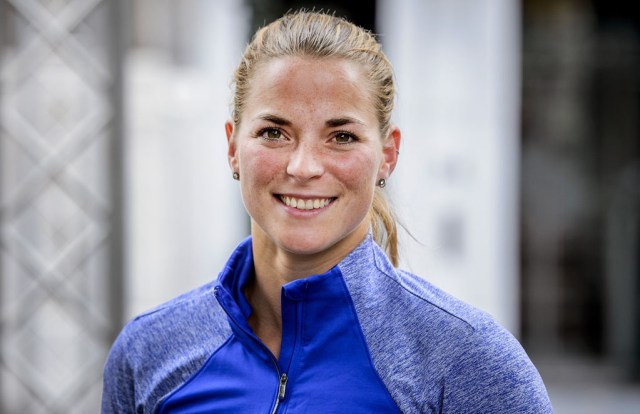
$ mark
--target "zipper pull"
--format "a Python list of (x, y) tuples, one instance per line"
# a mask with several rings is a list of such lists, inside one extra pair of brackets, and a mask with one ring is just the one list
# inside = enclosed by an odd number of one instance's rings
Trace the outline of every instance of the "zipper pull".
[(283, 373), (280, 378), (280, 382), (278, 392), (278, 400), (281, 401), (285, 398), (286, 387), (288, 379), (287, 373)]

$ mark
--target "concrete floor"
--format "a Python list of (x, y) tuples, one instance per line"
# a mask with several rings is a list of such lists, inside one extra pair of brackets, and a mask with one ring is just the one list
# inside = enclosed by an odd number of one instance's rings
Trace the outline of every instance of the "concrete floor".
[(574, 359), (563, 358), (555, 360), (551, 359), (534, 361), (540, 372), (545, 382), (556, 414), (640, 414), (640, 383), (634, 383), (625, 379), (619, 369), (612, 365), (601, 362), (578, 358)]
[(606, 385), (581, 387), (567, 384), (567, 385), (552, 384), (548, 386), (549, 394), (556, 414), (640, 414), (640, 386), (620, 385)]

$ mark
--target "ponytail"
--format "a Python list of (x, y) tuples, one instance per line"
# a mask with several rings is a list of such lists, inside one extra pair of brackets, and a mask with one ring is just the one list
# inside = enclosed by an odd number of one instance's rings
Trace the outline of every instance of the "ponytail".
[(370, 212), (370, 218), (372, 231), (375, 242), (383, 248), (387, 254), (392, 264), (397, 268), (399, 260), (398, 245), (397, 226), (395, 216), (384, 194), (380, 189), (376, 188)]

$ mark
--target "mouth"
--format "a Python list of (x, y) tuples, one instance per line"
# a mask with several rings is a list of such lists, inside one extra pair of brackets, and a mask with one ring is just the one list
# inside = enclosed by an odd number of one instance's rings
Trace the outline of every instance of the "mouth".
[(325, 207), (332, 203), (336, 199), (335, 197), (329, 198), (301, 198), (289, 196), (281, 195), (277, 195), (281, 202), (287, 206), (300, 210), (311, 210), (320, 209)]

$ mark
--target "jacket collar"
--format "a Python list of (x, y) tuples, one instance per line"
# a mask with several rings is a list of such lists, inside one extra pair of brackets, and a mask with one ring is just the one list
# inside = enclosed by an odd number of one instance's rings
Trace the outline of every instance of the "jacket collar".
[[(282, 296), (295, 301), (310, 300), (330, 300), (344, 294), (343, 289), (338, 288), (337, 284), (333, 283), (334, 278), (344, 275), (354, 276), (365, 268), (371, 265), (372, 256), (375, 243), (369, 233), (362, 242), (337, 265), (325, 273), (314, 275), (287, 283), (282, 288)], [(243, 292), (248, 283), (254, 276), (254, 267), (251, 237), (247, 237), (238, 246), (232, 254), (218, 278), (218, 289), (224, 292), (225, 301), (224, 306), (228, 313), (230, 312), (229, 301), (233, 301), (235, 310), (229, 315), (235, 319), (247, 320), (251, 312), (251, 308)]]

